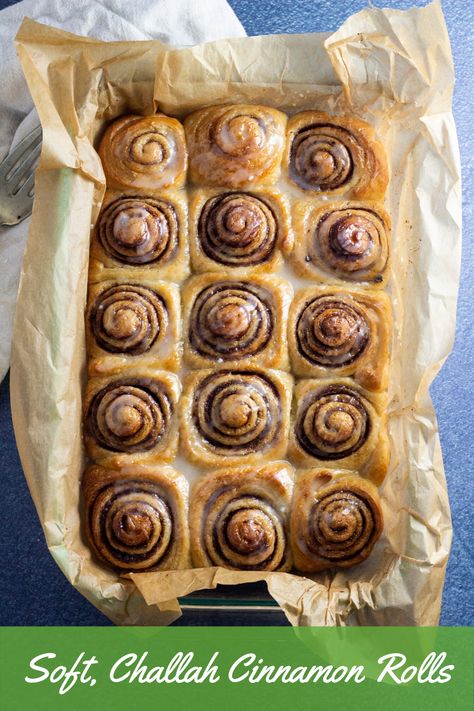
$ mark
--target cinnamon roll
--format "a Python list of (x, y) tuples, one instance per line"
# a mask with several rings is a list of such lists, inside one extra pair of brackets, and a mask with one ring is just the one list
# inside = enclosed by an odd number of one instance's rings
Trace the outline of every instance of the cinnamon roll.
[(238, 464), (256, 461), (266, 458), (279, 458), (286, 455), (290, 418), (292, 379), (288, 374), (267, 369), (253, 368), (230, 369), (222, 368), (217, 370), (204, 370), (190, 373), (185, 380), (183, 395), (180, 402), (181, 423), (180, 427), (182, 447), (187, 458), (200, 465), (227, 464)]
[(136, 572), (150, 570), (171, 570), (189, 567), (189, 535), (187, 523), (188, 495), (188, 485), (185, 477), (168, 466), (162, 465), (151, 466), (132, 464), (110, 469), (95, 465), (86, 470), (82, 483), (82, 489), (85, 513), (84, 517), (86, 538), (97, 557), (107, 565), (123, 572)]
[(294, 391), (295, 413), (292, 429), (290, 435), (290, 455), (296, 463), (305, 466), (325, 466), (331, 468), (342, 467), (357, 470), (378, 485), (382, 482), (387, 472), (389, 461), (389, 447), (386, 426), (386, 395), (382, 393), (373, 393), (363, 389), (348, 378), (333, 378), (325, 380), (305, 380), (297, 384)]
[(197, 482), (192, 495), (193, 504), (190, 513), (191, 550), (195, 567), (220, 566), (231, 569), (265, 571), (288, 570), (292, 566), (288, 542), (287, 519), (293, 486), (292, 469), (285, 462), (275, 462), (260, 468), (229, 468), (211, 472)]
[(189, 172), (191, 181), (198, 184), (238, 188), (260, 184), (264, 185), (273, 184), (278, 180), (285, 141), (286, 115), (270, 107), (241, 104), (233, 105), (213, 106), (195, 111), (185, 119), (184, 124), (189, 154)]
[(172, 461), (176, 454), (178, 441), (177, 406), (180, 389), (179, 379), (174, 375), (142, 365), (141, 367), (123, 369), (121, 373), (114, 376), (90, 378), (86, 390), (84, 412), (84, 439), (87, 452), (93, 460), (117, 465), (131, 462), (158, 461)]
[(386, 388), (391, 316), (390, 301), (386, 295), (379, 292), (359, 291), (328, 287), (313, 287), (298, 291), (290, 307), (288, 327), (289, 348), (293, 372), (298, 376), (309, 377), (351, 376), (364, 388), (377, 391)]
[(102, 282), (90, 286), (86, 319), (86, 334), (89, 359), (89, 374), (95, 375), (118, 372), (125, 366), (137, 362), (139, 357), (141, 363), (174, 371), (179, 371), (182, 347), (180, 339), (181, 331), (180, 298), (179, 290), (176, 285), (161, 281), (146, 281), (134, 282), (132, 269), (132, 279), (124, 281), (121, 277), (113, 281)]
[(191, 258), (193, 270), (199, 272), (211, 271), (228, 272), (240, 269), (244, 273), (262, 273), (275, 271), (282, 264), (282, 256), (290, 254), (293, 244), (293, 237), (290, 225), (289, 204), (285, 197), (275, 191), (269, 190), (233, 192), (197, 191), (190, 202), (190, 236)]
[(144, 117), (135, 115), (123, 116), (108, 126), (100, 143), (99, 153), (108, 185), (115, 185), (127, 188), (149, 189), (178, 188), (184, 185), (187, 166), (187, 154), (183, 127), (178, 120), (161, 114)]
[(297, 275), (323, 282), (339, 281), (366, 282), (376, 287), (384, 287), (388, 277), (390, 218), (381, 206), (368, 203), (336, 203), (320, 206), (301, 200), (295, 206), (293, 215), (295, 232), (299, 237), (293, 255), (293, 265)]
[(218, 364), (235, 365), (240, 363), (288, 369), (288, 360), (286, 328), (288, 307), (292, 296), (292, 286), (281, 279), (254, 275), (251, 279), (219, 279), (217, 274), (208, 273), (190, 279), (182, 290), (185, 325), (185, 359), (190, 367), (204, 367)]
[(383, 530), (383, 517), (380, 499), (375, 486), (351, 472), (338, 472), (322, 469), (313, 469), (301, 474), (296, 480), (290, 520), (291, 542), (295, 568), (303, 572), (316, 572), (330, 568), (345, 568), (362, 562), (370, 555)]
[(302, 190), (334, 195), (343, 194), (356, 198), (383, 199), (388, 183), (388, 169), (385, 155), (382, 145), (374, 139), (374, 131), (370, 125), (353, 117), (334, 117), (320, 112), (306, 111), (294, 115), (288, 122), (286, 153), (285, 160), (289, 179)]
[(174, 281), (179, 281), (186, 277), (189, 272), (189, 259), (187, 241), (187, 209), (186, 200), (177, 193), (124, 193), (108, 191), (92, 237), (89, 281), (94, 282), (110, 278), (109, 269), (126, 269), (129, 274), (132, 269), (137, 279), (151, 271), (156, 278), (170, 278)]

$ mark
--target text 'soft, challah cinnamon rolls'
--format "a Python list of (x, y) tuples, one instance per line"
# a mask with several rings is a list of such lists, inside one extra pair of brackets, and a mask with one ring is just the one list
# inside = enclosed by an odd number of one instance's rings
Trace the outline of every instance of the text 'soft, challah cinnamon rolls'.
[(351, 282), (365, 283), (374, 287), (385, 287), (388, 278), (389, 256), (390, 222), (389, 216), (381, 206), (370, 203), (329, 203), (323, 206), (307, 201), (299, 201), (294, 205), (293, 216), (295, 233), (298, 237), (292, 257), (292, 262), (295, 272), (300, 276), (322, 282), (336, 283)]
[(275, 271), (281, 265), (283, 256), (288, 256), (293, 246), (293, 237), (288, 200), (275, 190), (263, 189), (256, 191), (196, 191), (190, 203), (190, 245), (192, 269), (197, 272), (216, 271), (226, 273), (263, 273)]
[(108, 126), (100, 142), (99, 153), (109, 188), (113, 185), (133, 189), (156, 190), (182, 187), (185, 183), (187, 164), (187, 154), (183, 127), (178, 120), (161, 114), (144, 117), (135, 115), (123, 116)]
[(291, 305), (288, 324), (288, 335), (290, 355), (293, 373), (298, 376), (320, 378), (335, 376), (352, 376), (362, 387), (376, 391), (383, 390), (387, 384), (391, 316), (390, 301), (384, 293), (321, 286), (298, 290)]
[(195, 111), (186, 118), (184, 124), (189, 155), (189, 173), (191, 181), (196, 184), (236, 188), (274, 184), (279, 178), (285, 142), (285, 132), (287, 117), (282, 113), (270, 107), (243, 104), (213, 106)]
[(91, 465), (84, 474), (82, 486), (86, 538), (99, 560), (109, 566), (124, 572), (137, 572), (149, 570), (174, 570), (189, 567), (189, 535), (187, 518), (188, 502), (188, 484), (184, 476), (167, 465), (145, 465), (133, 464), (112, 468)]
[(324, 466), (330, 468), (343, 468), (354, 469), (378, 485), (382, 482), (387, 472), (389, 461), (389, 445), (386, 427), (386, 413), (387, 401), (386, 394), (370, 392), (355, 384), (353, 380), (346, 378), (333, 378), (324, 380), (305, 380), (298, 383), (294, 391), (294, 410), (290, 438), (289, 455), (300, 466)]
[(182, 298), (184, 313), (184, 358), (191, 368), (202, 368), (220, 365), (257, 365), (287, 370), (289, 365), (287, 343), (287, 315), (293, 292), (291, 284), (278, 278), (253, 275), (252, 278), (225, 278), (217, 274), (209, 273), (191, 278), (182, 289)]
[(182, 350), (181, 334), (180, 294), (177, 286), (165, 281), (141, 280), (138, 284), (133, 277), (133, 269), (129, 273), (129, 278), (118, 270), (120, 276), (114, 280), (91, 285), (89, 289), (86, 319), (86, 333), (89, 362), (89, 374), (96, 375), (118, 372), (126, 365), (145, 364), (174, 371), (179, 370)]
[(105, 196), (103, 206), (94, 230), (91, 244), (89, 278), (90, 283), (111, 278), (109, 269), (127, 269), (127, 275), (133, 272), (136, 279), (149, 277), (151, 272), (154, 278), (167, 279), (178, 282), (185, 278), (189, 273), (189, 251), (187, 241), (187, 201), (177, 192), (145, 192), (130, 191), (124, 192), (108, 191)]
[(345, 568), (364, 561), (371, 553), (382, 532), (383, 526), (383, 517), (380, 499), (375, 486), (351, 472), (336, 472), (324, 469), (312, 469), (298, 475), (295, 484), (290, 523), (292, 548), (294, 564), (297, 569), (306, 573), (316, 572), (331, 568)]
[(181, 441), (184, 453), (189, 460), (201, 465), (245, 464), (249, 462), (257, 462), (263, 459), (277, 459), (285, 456), (288, 442), (292, 388), (292, 377), (286, 373), (268, 369), (243, 367), (239, 369), (226, 369), (202, 370), (188, 374), (184, 383), (183, 395), (180, 401)]
[(314, 111), (307, 111), (294, 115), (288, 123), (285, 163), (289, 179), (296, 185), (303, 190), (317, 194), (344, 195), (358, 199), (383, 199), (388, 182), (388, 172), (386, 159), (383, 147), (374, 137), (374, 130), (369, 124), (352, 117), (337, 117)]
[(134, 462), (172, 461), (176, 455), (178, 443), (178, 420), (177, 405), (180, 392), (179, 378), (172, 374), (142, 365), (132, 368), (124, 368), (122, 372), (113, 376), (91, 378), (87, 384), (84, 407), (84, 438), (86, 449), (90, 457), (96, 461), (109, 463), (114, 466)]
[(274, 462), (258, 468), (239, 467), (223, 469), (211, 472), (199, 480), (192, 491), (192, 505), (190, 511), (191, 550), (193, 562), (196, 567), (218, 566), (240, 570), (271, 571), (289, 570), (292, 566), (288, 536), (288, 518), (293, 486), (293, 471), (286, 462)]

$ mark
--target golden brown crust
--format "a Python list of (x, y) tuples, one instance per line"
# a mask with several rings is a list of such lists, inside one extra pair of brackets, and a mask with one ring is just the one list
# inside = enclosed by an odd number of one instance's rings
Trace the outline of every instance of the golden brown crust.
[(117, 270), (118, 276), (112, 280), (89, 285), (86, 319), (86, 340), (89, 359), (89, 375), (96, 375), (118, 373), (128, 365), (145, 365), (175, 371), (179, 370), (182, 353), (180, 299), (179, 288), (172, 283), (152, 279), (135, 281), (133, 270)]
[(302, 190), (325, 194), (351, 196), (357, 199), (367, 199), (378, 200), (383, 199), (388, 183), (388, 169), (384, 150), (381, 144), (375, 140), (373, 128), (367, 123), (353, 117), (337, 117), (314, 111), (305, 111), (292, 116), (288, 121), (285, 161), (286, 169), (289, 179)]
[(100, 142), (99, 153), (109, 188), (113, 185), (134, 189), (157, 190), (165, 188), (178, 188), (184, 185), (187, 166), (187, 154), (183, 127), (178, 120), (161, 114), (145, 117), (134, 115), (123, 116), (108, 126)]
[(91, 283), (111, 279), (111, 270), (126, 269), (128, 274), (134, 273), (136, 279), (159, 278), (179, 282), (189, 274), (189, 251), (187, 241), (187, 204), (184, 195), (178, 192), (134, 191), (112, 191), (108, 190), (105, 195), (103, 205), (92, 236), (90, 256), (89, 279)]
[(385, 393), (374, 393), (363, 389), (348, 378), (331, 378), (323, 380), (305, 380), (298, 383), (294, 390), (294, 408), (293, 421), (290, 433), (289, 455), (295, 463), (301, 466), (318, 466), (330, 468), (346, 468), (355, 470), (378, 485), (382, 482), (387, 472), (390, 454), (386, 423), (387, 398)]
[(243, 367), (236, 369), (220, 368), (216, 370), (203, 370), (188, 374), (185, 379), (183, 393), (180, 403), (180, 428), (182, 448), (186, 457), (199, 465), (236, 465), (260, 462), (264, 459), (278, 459), (285, 456), (288, 442), (292, 388), (293, 380), (289, 374), (268, 369)]
[(206, 475), (198, 481), (193, 490), (190, 517), (191, 549), (193, 562), (196, 567), (218, 566), (242, 570), (288, 571), (291, 567), (291, 557), (289, 548), (287, 520), (293, 487), (293, 470), (286, 462), (273, 462), (259, 468), (240, 467), (217, 470)]
[(363, 387), (377, 392), (387, 387), (391, 317), (390, 301), (384, 293), (350, 290), (343, 287), (326, 287), (320, 286), (299, 290), (295, 296), (290, 308), (288, 324), (288, 340), (293, 373), (301, 377), (324, 378), (334, 376), (351, 376)]
[(189, 567), (189, 535), (187, 519), (188, 501), (188, 484), (184, 476), (167, 465), (154, 465), (132, 464), (112, 469), (99, 466), (88, 467), (83, 477), (82, 490), (85, 513), (84, 517), (86, 538), (98, 558), (107, 565), (125, 572), (137, 572), (147, 570), (173, 570)]
[(293, 246), (290, 212), (288, 200), (278, 191), (270, 189), (236, 191), (196, 190), (192, 197), (189, 210), (191, 263), (194, 272), (209, 272), (213, 271), (238, 274), (265, 273), (276, 271), (282, 262), (282, 256), (288, 256)]
[(213, 272), (191, 278), (182, 289), (182, 297), (184, 316), (184, 358), (191, 368), (200, 368), (218, 365), (237, 366), (241, 364), (264, 366), (287, 370), (289, 365), (287, 345), (287, 315), (293, 292), (291, 284), (278, 278), (254, 275), (250, 278), (232, 278), (224, 279)]
[(327, 283), (340, 283), (355, 282), (370, 285), (375, 288), (384, 287), (388, 279), (389, 263), (390, 218), (382, 206), (372, 203), (341, 202), (322, 205), (307, 201), (297, 201), (293, 209), (293, 222), (295, 232), (298, 236), (291, 259), (294, 270), (299, 276)]
[(322, 469), (312, 469), (298, 475), (295, 484), (290, 521), (291, 543), (295, 568), (301, 571), (313, 573), (330, 568), (344, 568), (358, 564), (370, 555), (383, 530), (383, 517), (380, 499), (376, 488), (369, 482), (359, 477), (353, 472)]
[(243, 104), (214, 106), (195, 111), (185, 119), (184, 124), (189, 154), (189, 170), (190, 178), (193, 183), (234, 188), (273, 184), (278, 180), (285, 141), (285, 130), (287, 118), (283, 113), (269, 107)]
[(143, 365), (126, 368), (116, 375), (91, 378), (87, 385), (84, 404), (84, 442), (89, 456), (96, 461), (111, 466), (119, 466), (136, 462), (172, 461), (176, 455), (178, 444), (178, 420), (177, 407), (180, 390), (179, 380), (175, 375)]

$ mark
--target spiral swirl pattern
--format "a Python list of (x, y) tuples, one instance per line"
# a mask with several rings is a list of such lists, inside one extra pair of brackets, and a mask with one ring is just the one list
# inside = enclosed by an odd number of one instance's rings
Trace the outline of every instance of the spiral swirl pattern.
[(146, 264), (159, 261), (163, 262), (171, 258), (177, 250), (179, 239), (179, 225), (177, 213), (175, 207), (167, 200), (139, 197), (125, 197), (110, 203), (101, 213), (98, 224), (98, 239), (106, 253), (115, 259), (127, 264)]
[(282, 518), (278, 510), (271, 501), (250, 492), (237, 492), (234, 488), (222, 490), (209, 502), (207, 516), (203, 524), (204, 543), (207, 555), (213, 565), (217, 565), (244, 570), (276, 570), (285, 562), (286, 542), (286, 534)]
[(211, 185), (234, 187), (241, 187), (259, 182), (275, 182), (279, 173), (282, 154), (284, 146), (286, 117), (282, 113), (268, 107), (241, 104), (229, 106), (213, 106), (196, 111), (185, 119), (185, 127), (190, 159), (190, 173), (192, 182)]
[(225, 281), (216, 283), (202, 290), (197, 296), (191, 310), (189, 333), (190, 342), (199, 354), (212, 360), (235, 360), (255, 355), (264, 349), (269, 342), (273, 332), (274, 318), (271, 293), (256, 284), (248, 282)]
[(369, 413), (359, 392), (344, 385), (332, 385), (310, 393), (301, 403), (297, 417), (295, 431), (298, 442), (307, 453), (321, 460), (333, 460), (349, 456), (360, 449), (367, 439), (371, 426)]
[(345, 278), (360, 280), (382, 272), (386, 266), (388, 258), (388, 244), (386, 227), (380, 216), (374, 210), (350, 208), (331, 211), (322, 215), (315, 226), (313, 243), (312, 248), (316, 257), (316, 261), (321, 261), (324, 266), (335, 273)]
[(270, 447), (277, 436), (281, 420), (281, 405), (278, 391), (270, 379), (257, 373), (249, 372), (235, 372), (223, 371), (214, 373), (205, 378), (195, 392), (192, 412), (195, 425), (201, 437), (210, 445), (226, 454), (239, 455), (264, 451)]
[(264, 117), (255, 112), (243, 112), (240, 107), (230, 107), (221, 113), (210, 126), (209, 135), (216, 149), (229, 156), (236, 157), (252, 154), (264, 148), (267, 141), (267, 127)]
[(157, 189), (182, 183), (187, 161), (183, 128), (177, 120), (159, 115), (144, 118), (131, 116), (120, 119), (113, 123), (105, 133), (99, 150), (107, 177), (125, 186)]
[(275, 250), (277, 235), (277, 221), (271, 207), (261, 198), (249, 193), (231, 193), (218, 196), (207, 201), (200, 215), (198, 233), (200, 244), (205, 254), (216, 262), (233, 267), (246, 267), (262, 263), (270, 257)]
[(296, 326), (296, 334), (299, 352), (311, 363), (325, 367), (340, 367), (350, 364), (364, 352), (370, 337), (370, 330), (364, 315), (355, 303), (349, 302), (334, 295), (316, 297), (306, 303), (300, 314)]
[(303, 188), (325, 192), (341, 188), (351, 180), (354, 169), (354, 150), (360, 147), (354, 134), (341, 126), (326, 124), (314, 124), (305, 127), (296, 132), (291, 146), (290, 159), (290, 173), (294, 181)]
[(158, 338), (162, 338), (166, 332), (168, 324), (168, 312), (164, 300), (155, 292), (148, 288), (132, 284), (123, 284), (107, 288), (97, 297), (90, 312), (90, 321), (92, 332), (99, 346), (110, 353), (127, 353), (133, 355), (145, 353), (151, 348)]
[(172, 403), (164, 385), (158, 381), (134, 378), (114, 381), (96, 394), (92, 400), (88, 410), (86, 421), (89, 432), (100, 446), (108, 450), (127, 453), (147, 451), (155, 447), (167, 432), (173, 412)]
[(361, 560), (368, 556), (380, 534), (379, 527), (377, 523), (379, 516), (375, 509), (375, 503), (372, 497), (361, 488), (352, 490), (348, 488), (341, 482), (318, 492), (309, 514), (305, 542), (309, 550), (314, 554), (336, 564), (349, 563), (356, 558)]
[(171, 507), (162, 489), (155, 482), (142, 479), (131, 479), (113, 482), (99, 490), (89, 509), (89, 524), (92, 540), (99, 554), (106, 562), (115, 567), (128, 570), (140, 570), (164, 566), (173, 542), (173, 515)]

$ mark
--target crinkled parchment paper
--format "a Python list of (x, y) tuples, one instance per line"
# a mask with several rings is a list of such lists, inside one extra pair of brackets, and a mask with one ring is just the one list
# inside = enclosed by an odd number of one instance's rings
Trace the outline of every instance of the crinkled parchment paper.
[[(114, 622), (122, 624), (168, 624), (180, 614), (176, 598), (194, 590), (263, 579), (291, 622), (296, 625), (432, 625), (438, 623), (443, 580), (451, 539), (450, 514), (435, 415), (428, 387), (453, 345), (460, 256), (460, 163), (451, 107), (453, 68), (448, 36), (438, 1), (424, 8), (402, 11), (368, 9), (349, 18), (336, 33), (255, 37), (220, 41), (180, 51), (155, 42), (105, 43), (74, 36), (25, 19), (17, 38), (19, 56), (43, 125), (44, 148), (37, 176), (35, 205), (21, 279), (13, 342), (11, 389), (15, 431), (23, 467), (52, 555), (73, 585)], [(393, 222), (391, 295), (394, 311), (390, 400), (391, 469), (382, 490), (386, 524), (384, 534), (370, 559), (349, 571), (316, 575), (313, 580), (283, 573), (239, 573), (218, 568), (132, 575), (125, 580), (95, 563), (81, 536), (78, 487), (85, 461), (81, 443), (81, 396), (85, 375), (84, 317), (90, 227), (98, 215), (105, 179), (94, 146), (106, 121), (126, 112), (149, 113), (156, 109), (179, 116), (203, 104), (245, 101), (272, 105), (290, 112), (313, 107), (337, 113), (350, 112), (372, 122), (385, 146), (392, 170), (387, 206)]]

